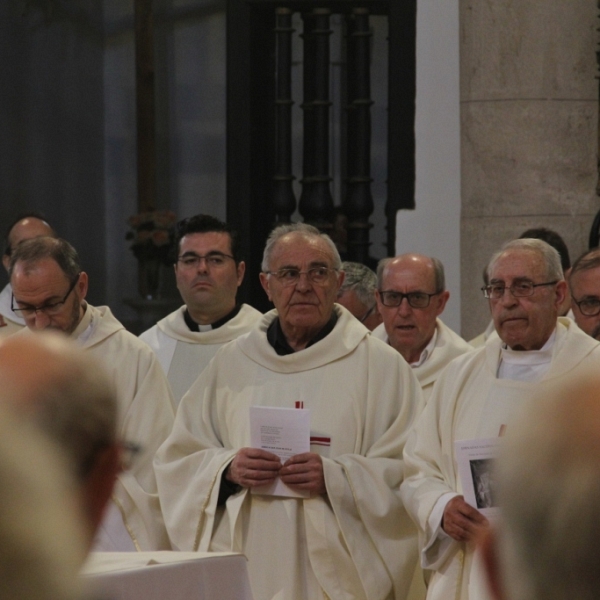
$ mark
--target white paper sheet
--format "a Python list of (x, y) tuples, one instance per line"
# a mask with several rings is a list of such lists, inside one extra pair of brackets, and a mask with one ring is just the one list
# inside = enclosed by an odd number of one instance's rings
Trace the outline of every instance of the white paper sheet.
[(501, 438), (493, 438), (455, 441), (455, 451), (465, 502), (476, 508), (489, 519), (494, 519), (500, 513), (494, 495), (493, 462), (496, 457)]
[[(310, 451), (310, 411), (305, 409), (252, 406), (250, 410), (250, 421), (251, 447), (262, 449), (277, 455), (283, 463), (292, 456)], [(309, 497), (309, 493), (290, 488), (278, 478), (273, 483), (252, 489), (252, 493), (259, 494), (292, 497)]]

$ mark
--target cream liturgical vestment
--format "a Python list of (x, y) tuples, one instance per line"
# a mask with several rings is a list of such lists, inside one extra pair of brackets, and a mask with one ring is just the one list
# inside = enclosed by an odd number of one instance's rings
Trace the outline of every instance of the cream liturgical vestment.
[[(422, 405), (421, 391), (413, 373), (397, 353), (377, 339), (345, 309), (336, 305), (338, 320), (331, 333), (308, 348), (287, 356), (278, 356), (265, 337), (268, 326), (277, 316), (276, 310), (265, 314), (256, 329), (223, 347), (181, 401), (172, 434), (157, 454), (155, 467), (165, 521), (172, 542), (178, 550), (230, 550), (246, 553), (254, 600), (374, 599), (404, 599), (416, 564), (415, 530), (400, 501), (399, 487), (404, 471), (401, 454), (409, 430)], [(255, 495), (244, 489), (229, 497), (224, 507), (217, 506), (221, 476), (239, 448), (250, 446), (249, 413), (250, 406), (293, 407), (300, 401), (311, 414), (311, 451), (322, 455), (327, 494), (304, 499)]]
[(497, 437), (502, 426), (510, 426), (511, 418), (531, 395), (556, 386), (564, 377), (592, 367), (600, 370), (600, 344), (579, 330), (572, 320), (559, 317), (550, 366), (545, 375), (536, 383), (497, 378), (502, 343), (499, 337), (492, 335), (484, 347), (456, 359), (446, 368), (436, 383), (432, 395), (408, 440), (405, 450), (406, 478), (401, 487), (402, 497), (407, 509), (419, 527), (421, 547), (426, 548), (421, 557), (422, 566), (433, 571), (428, 590), (427, 600), (478, 600), (481, 596), (476, 586), (479, 579), (471, 570), (474, 555), (472, 548), (445, 535), (435, 536), (429, 518), (438, 500), (448, 492), (463, 494), (454, 451), (454, 441)]
[[(435, 382), (446, 365), (455, 358), (474, 349), (470, 345), (447, 326), (438, 318), (436, 321), (436, 336), (435, 345), (431, 353), (424, 362), (424, 363), (417, 367), (413, 367), (413, 371), (417, 377), (422, 388), (425, 402), (427, 402), (432, 393), (433, 387)], [(373, 335), (389, 344), (389, 339), (383, 323), (373, 331)]]
[(256, 325), (263, 313), (244, 303), (236, 316), (217, 328), (206, 331), (191, 331), (184, 320), (185, 305), (170, 314), (140, 336), (154, 351), (169, 381), (177, 405), (199, 375), (206, 367), (217, 351), (222, 345), (246, 333)]
[(71, 337), (87, 352), (106, 368), (116, 387), (119, 413), (118, 436), (125, 441), (141, 445), (141, 453), (135, 457), (130, 469), (120, 474), (104, 520), (94, 549), (105, 550), (147, 550), (170, 549), (160, 509), (152, 463), (155, 452), (171, 431), (173, 420), (172, 398), (168, 383), (155, 356), (149, 348), (135, 336), (125, 330), (124, 326), (114, 317), (107, 306), (95, 307), (88, 304), (83, 318)]
[(19, 331), (25, 327), (25, 321), (13, 312), (11, 307), (12, 291), (10, 284), (7, 284), (0, 293), (0, 339), (1, 339)]

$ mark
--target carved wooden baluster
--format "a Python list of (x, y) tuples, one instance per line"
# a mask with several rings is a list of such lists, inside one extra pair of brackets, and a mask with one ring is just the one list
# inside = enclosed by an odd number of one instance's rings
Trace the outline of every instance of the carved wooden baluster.
[(325, 230), (331, 230), (334, 211), (333, 200), (330, 189), (331, 177), (329, 173), (329, 115), (331, 103), (329, 99), (329, 39), (332, 32), (329, 26), (330, 9), (314, 9), (310, 15), (304, 15), (304, 101), (302, 107), (304, 111), (304, 140), (303, 189), (299, 204), (299, 210), (305, 221)]
[(348, 29), (348, 127), (348, 146), (347, 151), (348, 169), (347, 196), (344, 206), (348, 219), (348, 256), (350, 260), (367, 264), (369, 254), (369, 229), (373, 226), (369, 222), (369, 216), (373, 213), (374, 205), (371, 190), (372, 179), (370, 175), (371, 121), (370, 107), (373, 103), (370, 97), (370, 39), (372, 35), (369, 24), (369, 14), (367, 9), (357, 8), (353, 9)]
[(292, 183), (294, 179), (292, 172), (292, 139), (291, 135), (292, 121), (291, 72), (292, 48), (292, 35), (295, 30), (292, 27), (292, 11), (287, 8), (276, 8), (276, 26), (275, 31), (276, 43), (276, 148), (273, 204), (277, 223), (289, 223), (296, 208), (296, 200), (293, 190)]

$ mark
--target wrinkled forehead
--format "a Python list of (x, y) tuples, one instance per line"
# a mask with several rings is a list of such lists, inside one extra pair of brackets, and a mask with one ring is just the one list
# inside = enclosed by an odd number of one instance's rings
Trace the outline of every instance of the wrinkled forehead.
[(595, 296), (600, 298), (600, 266), (595, 268), (578, 271), (570, 276), (569, 286), (572, 293), (579, 301), (584, 296), (592, 297)]
[(294, 232), (283, 236), (278, 240), (274, 246), (269, 267), (272, 270), (277, 270), (284, 267), (294, 267), (301, 268), (313, 266), (323, 266), (332, 267), (334, 263), (334, 258), (332, 250), (324, 239), (316, 236), (307, 236)]
[(37, 260), (29, 261), (20, 260), (15, 263), (11, 280), (14, 288), (18, 287), (18, 281), (25, 278), (30, 282), (38, 282), (44, 280), (54, 280), (59, 282), (68, 281), (67, 275), (53, 258), (45, 257)]
[(489, 280), (500, 280), (505, 281), (517, 279), (525, 279), (534, 281), (545, 278), (548, 272), (548, 265), (546, 264), (542, 255), (535, 251), (519, 249), (504, 252), (490, 265), (489, 272)]

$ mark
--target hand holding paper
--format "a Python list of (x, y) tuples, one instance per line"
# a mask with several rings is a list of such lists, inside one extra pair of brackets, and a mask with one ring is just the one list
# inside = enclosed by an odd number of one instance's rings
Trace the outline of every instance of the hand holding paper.
[(239, 450), (234, 458), (226, 475), (227, 479), (243, 487), (250, 488), (271, 483), (277, 478), (281, 465), (280, 460), (278, 456), (267, 451), (256, 448), (250, 448), (246, 447)]
[(279, 473), (282, 482), (292, 487), (310, 492), (313, 495), (322, 494), (326, 492), (322, 460), (321, 456), (311, 452), (299, 454), (293, 456), (285, 462)]
[(263, 485), (254, 484), (253, 493), (292, 497), (309, 497), (313, 486), (319, 487), (319, 468), (322, 476), (322, 463), (317, 464), (310, 450), (310, 411), (305, 409), (253, 406), (250, 410), (250, 422), (251, 444), (265, 454), (278, 457), (288, 468), (283, 472), (290, 480), (291, 486), (282, 476), (282, 470), (277, 471), (280, 477), (275, 480), (265, 481)]
[(475, 508), (465, 502), (463, 496), (456, 496), (449, 501), (445, 507), (442, 522), (442, 528), (449, 536), (458, 541), (472, 541), (483, 529), (489, 525), (488, 520)]

